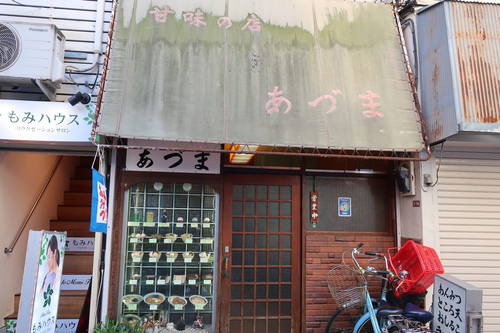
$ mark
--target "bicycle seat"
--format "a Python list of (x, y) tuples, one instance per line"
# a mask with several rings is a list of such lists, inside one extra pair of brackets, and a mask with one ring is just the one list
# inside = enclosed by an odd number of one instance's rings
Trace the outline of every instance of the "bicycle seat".
[(376, 315), (378, 318), (386, 318), (390, 315), (400, 315), (404, 312), (401, 308), (389, 305), (386, 301), (380, 301), (380, 304), (377, 312)]
[(412, 303), (407, 303), (405, 310), (403, 314), (406, 317), (414, 321), (417, 321), (423, 324), (427, 323), (433, 319), (433, 314), (418, 307)]

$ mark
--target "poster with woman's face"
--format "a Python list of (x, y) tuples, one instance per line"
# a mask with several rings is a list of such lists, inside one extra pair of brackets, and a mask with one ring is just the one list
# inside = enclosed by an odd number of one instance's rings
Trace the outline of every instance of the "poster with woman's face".
[(57, 311), (59, 300), (60, 287), (64, 254), (66, 235), (61, 233), (42, 232), (41, 246), (39, 250), (39, 264), (37, 276), (36, 291), (33, 310), (33, 317), (31, 331), (33, 333), (45, 333), (54, 332), (57, 318)]

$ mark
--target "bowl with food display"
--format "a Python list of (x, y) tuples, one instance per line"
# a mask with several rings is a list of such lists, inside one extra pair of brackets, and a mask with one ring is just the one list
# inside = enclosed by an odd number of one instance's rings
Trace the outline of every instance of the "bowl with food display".
[(178, 235), (174, 233), (168, 233), (165, 235), (165, 239), (167, 243), (174, 243), (175, 241), (178, 237)]
[(177, 307), (183, 307), (187, 304), (187, 300), (185, 298), (178, 296), (170, 296), (168, 299), (168, 301), (172, 306)]
[(151, 292), (153, 293), (146, 294), (144, 297), (144, 302), (149, 305), (158, 305), (164, 302), (165, 298), (165, 295), (162, 294), (157, 292)]
[(178, 255), (178, 253), (176, 252), (166, 252), (166, 257), (172, 259), (176, 259)]
[(139, 316), (131, 314), (125, 314), (127, 315), (122, 315), (122, 323), (127, 324), (131, 326), (134, 326), (139, 323), (141, 319)]
[(131, 257), (135, 260), (140, 260), (143, 256), (144, 253), (139, 251), (136, 251), (131, 253)]
[(136, 294), (127, 294), (129, 295), (124, 295), (122, 298), (122, 302), (127, 305), (137, 304), (141, 302), (143, 300), (143, 296)]
[(189, 297), (189, 300), (193, 305), (203, 307), (208, 303), (207, 299), (205, 297), (198, 295), (193, 295)]
[(192, 243), (193, 239), (193, 235), (191, 233), (181, 234), (181, 239), (182, 239), (184, 243)]

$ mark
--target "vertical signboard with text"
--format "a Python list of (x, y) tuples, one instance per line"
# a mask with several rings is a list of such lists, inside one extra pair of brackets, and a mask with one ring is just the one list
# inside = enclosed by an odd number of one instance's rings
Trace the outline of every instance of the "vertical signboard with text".
[(17, 332), (23, 332), (44, 333), (55, 332), (56, 326), (61, 281), (66, 238), (66, 232), (59, 232), (37, 231), (30, 230), (24, 272), (21, 299), (17, 327)]

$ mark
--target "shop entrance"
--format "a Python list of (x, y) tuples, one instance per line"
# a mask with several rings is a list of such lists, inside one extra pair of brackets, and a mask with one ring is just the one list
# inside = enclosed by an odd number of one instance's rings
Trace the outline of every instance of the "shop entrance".
[(301, 259), (300, 192), (300, 178), (295, 176), (229, 175), (225, 177), (222, 226), (221, 227), (221, 245), (222, 251), (219, 257), (220, 290), (219, 295), (220, 332), (242, 333), (267, 332), (299, 332), (300, 328)]

